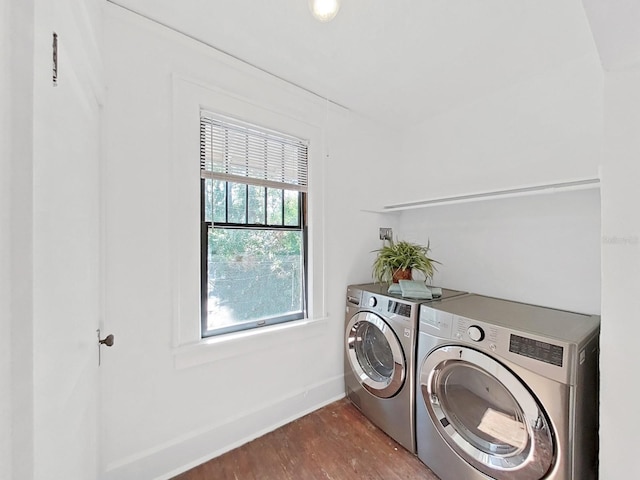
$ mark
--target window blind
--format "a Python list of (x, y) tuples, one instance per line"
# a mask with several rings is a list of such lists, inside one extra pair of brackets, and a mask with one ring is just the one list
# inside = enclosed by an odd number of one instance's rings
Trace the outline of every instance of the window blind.
[(306, 193), (308, 184), (308, 142), (300, 139), (206, 112), (201, 112), (200, 124), (201, 164), (201, 177), (282, 189), (296, 190)]

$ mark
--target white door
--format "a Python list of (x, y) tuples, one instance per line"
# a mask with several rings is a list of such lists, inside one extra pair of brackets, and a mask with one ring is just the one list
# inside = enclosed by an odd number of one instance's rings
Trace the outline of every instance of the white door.
[[(101, 148), (100, 109), (100, 52), (97, 46), (100, 13), (96, 1), (59, 0), (55, 2), (36, 0), (34, 4), (33, 202), (33, 391), (34, 479), (90, 480), (98, 477), (98, 360), (97, 331), (100, 315), (100, 200), (99, 177)], [(57, 33), (57, 85), (54, 85), (53, 33)]]

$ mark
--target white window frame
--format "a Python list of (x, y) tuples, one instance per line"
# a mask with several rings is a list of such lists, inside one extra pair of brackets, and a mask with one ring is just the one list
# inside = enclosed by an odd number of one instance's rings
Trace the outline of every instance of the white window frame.
[[(168, 174), (171, 242), (170, 261), (171, 282), (173, 287), (173, 340), (175, 367), (181, 368), (252, 352), (258, 345), (263, 348), (322, 334), (323, 325), (326, 321), (326, 294), (324, 270), (324, 152), (322, 124), (325, 112), (319, 102), (310, 100), (305, 93), (263, 84), (253, 92), (260, 94), (260, 98), (254, 98), (223, 90), (196, 80), (174, 75), (172, 81), (173, 110), (172, 115), (172, 151)], [(206, 110), (309, 140), (308, 232), (308, 301), (306, 318), (272, 326), (201, 339), (200, 292), (200, 110)], [(270, 92), (265, 92), (270, 87), (276, 87)]]

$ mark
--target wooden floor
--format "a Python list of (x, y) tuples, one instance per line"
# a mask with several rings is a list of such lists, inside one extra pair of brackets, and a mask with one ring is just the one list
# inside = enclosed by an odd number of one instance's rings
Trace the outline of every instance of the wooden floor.
[(223, 480), (227, 479), (242, 480), (312, 480), (316, 479), (331, 480), (418, 480), (439, 480), (436, 476), (414, 456), (373, 425), (354, 407), (344, 398), (327, 406), (178, 476), (173, 480)]

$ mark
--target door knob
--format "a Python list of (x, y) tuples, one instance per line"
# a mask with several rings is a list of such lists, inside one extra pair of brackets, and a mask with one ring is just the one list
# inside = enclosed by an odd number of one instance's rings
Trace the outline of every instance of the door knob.
[(112, 334), (107, 335), (104, 339), (101, 339), (101, 333), (100, 329), (96, 330), (98, 342), (98, 366), (102, 365), (101, 364), (101, 346), (104, 345), (108, 347), (110, 347), (114, 345), (114, 335)]

